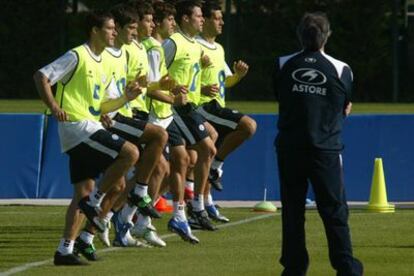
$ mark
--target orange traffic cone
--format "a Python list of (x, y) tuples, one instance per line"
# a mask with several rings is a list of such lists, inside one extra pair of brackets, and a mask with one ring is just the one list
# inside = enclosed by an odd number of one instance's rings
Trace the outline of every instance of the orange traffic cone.
[(158, 212), (171, 213), (173, 210), (173, 206), (169, 205), (166, 199), (162, 196), (161, 195), (155, 205), (156, 210), (160, 211)]

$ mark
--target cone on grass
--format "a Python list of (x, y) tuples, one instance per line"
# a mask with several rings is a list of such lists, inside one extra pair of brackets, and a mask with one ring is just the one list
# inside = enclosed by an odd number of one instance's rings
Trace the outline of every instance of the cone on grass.
[(169, 205), (166, 199), (162, 196), (161, 196), (156, 203), (155, 206), (154, 206), (157, 211), (167, 213), (171, 213), (173, 210), (173, 206)]
[(373, 176), (372, 180), (370, 197), (369, 202), (367, 208), (368, 211), (373, 212), (384, 213), (388, 213), (395, 212), (395, 206), (388, 203), (387, 198), (386, 186), (383, 168), (382, 159), (377, 157), (375, 160)]
[(266, 201), (266, 196), (267, 190), (265, 187), (264, 192), (264, 200), (261, 202), (257, 203), (254, 207), (253, 211), (258, 212), (276, 212), (277, 210), (276, 206), (272, 203), (268, 201)]

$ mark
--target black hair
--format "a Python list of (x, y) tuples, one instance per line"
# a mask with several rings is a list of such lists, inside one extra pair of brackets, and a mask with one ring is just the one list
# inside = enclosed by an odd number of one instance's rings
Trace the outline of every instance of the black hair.
[(221, 6), (219, 1), (215, 0), (211, 0), (203, 2), (202, 9), (203, 17), (206, 18), (211, 18), (213, 10), (214, 11), (221, 10)]
[(306, 13), (302, 18), (298, 26), (297, 31), (297, 35), (302, 45), (305, 50), (316, 51), (320, 50), (326, 42), (330, 33), (330, 26), (329, 21), (325, 13), (319, 12), (312, 13)]
[(109, 12), (104, 10), (95, 10), (87, 13), (85, 19), (85, 30), (88, 38), (93, 28), (95, 27), (99, 28), (99, 29), (103, 27), (104, 23), (108, 20), (113, 19), (113, 15)]
[(115, 23), (118, 24), (123, 28), (125, 25), (138, 22), (138, 18), (137, 14), (133, 8), (129, 6), (122, 4), (118, 4), (111, 9), (111, 12), (114, 17)]
[(160, 23), (166, 18), (172, 15), (173, 16), (177, 15), (176, 14), (176, 10), (174, 6), (168, 3), (159, 1), (153, 4), (154, 13), (153, 16), (154, 22)]
[(134, 9), (138, 16), (138, 19), (141, 20), (143, 19), (145, 15), (151, 14), (151, 16), (154, 12), (154, 10), (151, 4), (151, 3), (148, 2), (143, 0), (134, 0), (128, 2), (129, 6), (130, 6)]
[(175, 19), (178, 25), (181, 25), (181, 21), (183, 16), (186, 15), (190, 17), (191, 17), (194, 8), (197, 7), (202, 8), (201, 2), (194, 0), (183, 0), (185, 1), (178, 2), (176, 5), (176, 9), (177, 13), (175, 17)]

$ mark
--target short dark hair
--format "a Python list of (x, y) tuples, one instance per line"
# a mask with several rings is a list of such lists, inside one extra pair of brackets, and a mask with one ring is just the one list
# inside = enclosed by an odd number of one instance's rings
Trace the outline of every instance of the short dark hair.
[(214, 0), (211, 0), (203, 2), (202, 9), (203, 17), (206, 18), (211, 18), (213, 10), (214, 11), (221, 10), (221, 8), (220, 1)]
[(304, 49), (313, 51), (317, 51), (321, 49), (326, 42), (330, 33), (330, 26), (329, 21), (325, 13), (319, 12), (315, 12), (313, 13), (305, 13), (300, 22), (297, 29), (297, 34), (298, 38), (302, 45)]
[(115, 23), (120, 25), (122, 29), (126, 24), (136, 23), (138, 20), (137, 14), (133, 8), (129, 6), (122, 4), (118, 4), (111, 9), (111, 13), (114, 17)]
[(109, 12), (105, 10), (95, 10), (88, 12), (85, 17), (85, 30), (88, 37), (94, 27), (101, 28), (103, 27), (104, 23), (108, 20), (113, 19), (113, 15)]
[(138, 19), (141, 20), (143, 19), (145, 15), (152, 14), (150, 15), (154, 14), (154, 10), (152, 6), (149, 2), (142, 0), (132, 0), (134, 1), (129, 1), (129, 6), (130, 6), (134, 9), (138, 16)]
[(178, 25), (182, 24), (181, 23), (181, 20), (184, 15), (191, 16), (195, 7), (197, 7), (201, 8), (202, 6), (200, 1), (192, 0), (186, 0), (179, 2), (176, 4), (176, 8), (177, 12), (175, 19)]
[(154, 3), (153, 6), (154, 11), (153, 18), (155, 22), (160, 23), (166, 18), (172, 15), (173, 16), (177, 15), (176, 14), (176, 10), (174, 6), (168, 3), (159, 1), (159, 2)]

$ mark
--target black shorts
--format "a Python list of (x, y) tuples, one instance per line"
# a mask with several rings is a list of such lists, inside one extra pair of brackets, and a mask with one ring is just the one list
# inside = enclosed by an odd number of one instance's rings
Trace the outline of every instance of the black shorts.
[(168, 134), (168, 143), (169, 147), (173, 147), (180, 146), (185, 144), (183, 136), (182, 136), (176, 123), (173, 119), (170, 124), (167, 128), (166, 130)]
[(108, 130), (135, 144), (137, 144), (139, 139), (142, 135), (145, 129), (147, 123), (148, 122), (137, 119), (130, 118), (117, 113), (115, 117), (113, 119), (114, 125)]
[(177, 126), (183, 137), (187, 143), (187, 145), (192, 145), (196, 144), (209, 136), (208, 132), (204, 125), (205, 119), (199, 113), (195, 111), (194, 107), (189, 103), (183, 106), (177, 106), (173, 107), (174, 119)]
[(101, 129), (92, 134), (87, 140), (66, 152), (69, 156), (69, 161), (71, 182), (74, 184), (87, 179), (93, 179), (99, 176), (99, 174), (105, 171), (114, 161), (117, 157), (121, 149), (125, 142), (125, 140), (117, 135), (105, 130)]
[(146, 122), (148, 122), (149, 117), (149, 113), (142, 111), (137, 110), (139, 109), (133, 108), (133, 118), (136, 119)]
[(229, 133), (235, 130), (244, 114), (239, 112), (239, 111), (221, 107), (216, 100), (213, 100), (204, 104), (197, 108), (197, 112), (199, 113), (215, 128), (219, 135), (219, 141), (223, 139)]

